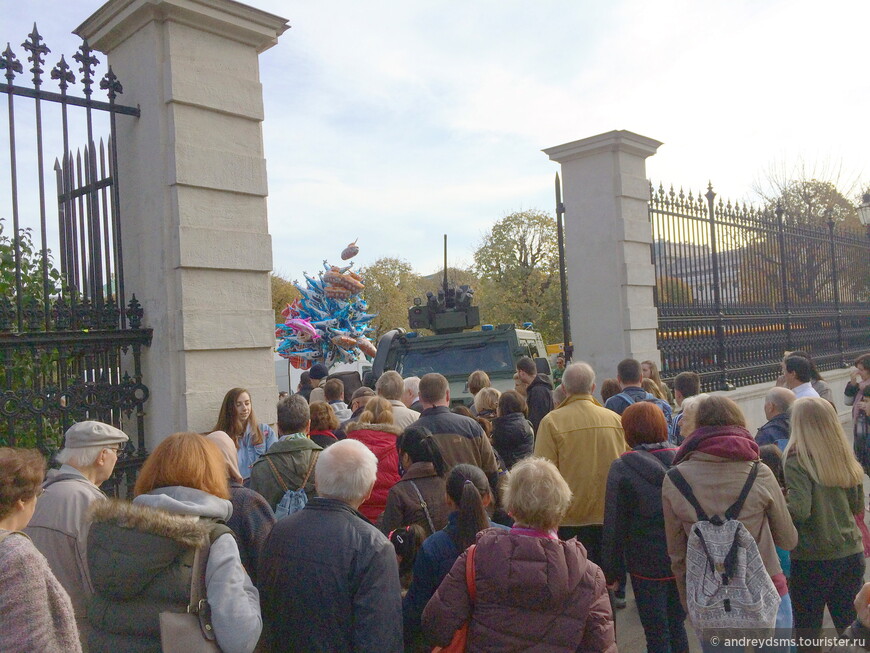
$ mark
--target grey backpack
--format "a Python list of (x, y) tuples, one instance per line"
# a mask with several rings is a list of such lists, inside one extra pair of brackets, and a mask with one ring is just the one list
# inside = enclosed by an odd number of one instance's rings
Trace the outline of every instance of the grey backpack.
[(690, 486), (676, 467), (667, 472), (670, 479), (696, 511), (698, 521), (692, 525), (688, 540), (686, 556), (686, 597), (689, 616), (695, 629), (701, 632), (718, 629), (740, 629), (743, 634), (751, 630), (761, 635), (769, 633), (774, 627), (781, 599), (765, 567), (754, 538), (738, 518), (740, 512), (758, 472), (758, 461), (754, 461), (747, 479), (736, 502), (725, 511), (724, 518), (715, 515), (708, 517), (696, 499)]

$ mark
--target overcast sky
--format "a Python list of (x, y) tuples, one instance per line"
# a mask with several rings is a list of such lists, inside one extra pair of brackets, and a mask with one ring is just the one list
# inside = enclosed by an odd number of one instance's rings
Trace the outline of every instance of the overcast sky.
[[(302, 271), (317, 272), (324, 257), (337, 262), (343, 246), (359, 237), (359, 266), (384, 256), (404, 258), (425, 275), (440, 267), (442, 234), (448, 233), (450, 265), (467, 266), (484, 233), (501, 216), (524, 209), (553, 210), (553, 177), (559, 168), (539, 150), (615, 129), (626, 129), (665, 142), (647, 166), (651, 180), (698, 190), (710, 180), (723, 198), (750, 199), (753, 186), (773, 167), (788, 171), (797, 164), (850, 184), (870, 181), (868, 38), (870, 3), (865, 0), (637, 0), (537, 2), (478, 0), (474, 2), (324, 1), (255, 0), (252, 5), (287, 18), (292, 27), (260, 59), (266, 111), (264, 131), (269, 180), (269, 216), (275, 271), (302, 280)], [(2, 36), (24, 60), (20, 46), (35, 20), (51, 51), (49, 70), (63, 52), (69, 61), (79, 43), (70, 32), (100, 6), (92, 0), (0, 0)], [(2, 180), (3, 214), (8, 215), (8, 176)]]

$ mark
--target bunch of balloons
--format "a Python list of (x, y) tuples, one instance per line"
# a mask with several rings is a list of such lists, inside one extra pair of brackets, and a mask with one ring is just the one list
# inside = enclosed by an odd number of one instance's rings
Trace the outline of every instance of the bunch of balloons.
[[(315, 362), (323, 362), (328, 367), (338, 362), (352, 363), (363, 355), (374, 357), (377, 349), (368, 337), (373, 330), (369, 323), (377, 314), (367, 312), (367, 303), (360, 296), (365, 287), (361, 276), (351, 271), (353, 263), (341, 267), (331, 265), (324, 259), (324, 269), (316, 279), (303, 272), (306, 281), (305, 285), (293, 282), (301, 296), (281, 312), (286, 322), (276, 325), (276, 338), (280, 340), (276, 351), (298, 369), (309, 369)], [(341, 257), (345, 262), (354, 257), (359, 251), (356, 241), (343, 250)]]

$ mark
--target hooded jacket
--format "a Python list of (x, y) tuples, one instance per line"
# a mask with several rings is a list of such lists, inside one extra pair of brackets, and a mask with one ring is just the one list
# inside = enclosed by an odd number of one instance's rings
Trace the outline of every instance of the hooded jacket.
[(607, 579), (612, 582), (622, 577), (627, 566), (629, 573), (645, 578), (662, 580), (673, 578), (667, 548), (661, 494), (661, 488), (667, 471), (671, 466), (676, 450), (664, 443), (640, 445), (625, 453), (611, 464), (607, 480), (605, 514), (601, 550), (601, 565)]
[(604, 576), (599, 567), (587, 560), (584, 547), (577, 540), (565, 541), (522, 534), (516, 530), (489, 529), (478, 536), (474, 560), (476, 599), (471, 605), (466, 584), (467, 550), (459, 557), (423, 612), (423, 629), (432, 642), (444, 646), (449, 643), (455, 631), (470, 618), (466, 651), (507, 651), (616, 653), (614, 622)]
[(93, 483), (82, 475), (80, 471), (69, 465), (64, 465), (58, 470), (50, 470), (43, 485), (44, 493), (37, 503), (33, 517), (24, 531), (31, 539), (36, 547), (45, 557), (55, 576), (68, 593), (76, 615), (76, 620), (83, 642), (87, 641), (88, 622), (86, 617), (87, 603), (93, 592), (86, 561), (86, 547), (89, 523), (87, 519), (88, 509), (93, 503), (106, 500), (106, 495)]
[(161, 651), (159, 613), (163, 611), (184, 612), (189, 601), (191, 570), (195, 547), (216, 528), (224, 532), (212, 541), (206, 568), (206, 592), (217, 642), (224, 653), (250, 653), (256, 645), (262, 629), (258, 594), (242, 566), (236, 541), (226, 526), (214, 524), (216, 520), (227, 520), (231, 514), (231, 503), (202, 491), (186, 487), (165, 487), (137, 497), (132, 504), (114, 500), (99, 502), (91, 509), (92, 522), (88, 542), (88, 561), (95, 594), (87, 612), (91, 627), (89, 648), (92, 653), (122, 651), (129, 653)]
[[(251, 471), (250, 488), (263, 496), (274, 512), (285, 492), (284, 486), (289, 490), (299, 490), (310, 467), (314, 453), (323, 449), (307, 437), (294, 437), (284, 436), (253, 464)], [(304, 489), (309, 499), (315, 496), (315, 475), (313, 468)], [(276, 470), (280, 480), (276, 477)]]
[(507, 469), (511, 469), (518, 461), (533, 454), (534, 448), (534, 431), (532, 425), (522, 413), (511, 413), (506, 415), (493, 419), (492, 442), (493, 447), (501, 457)]
[(378, 460), (377, 476), (371, 495), (359, 508), (359, 512), (372, 522), (376, 522), (384, 511), (387, 503), (387, 498), (390, 490), (400, 479), (398, 468), (398, 454), (396, 443), (401, 430), (393, 425), (384, 424), (351, 423), (347, 428), (347, 437), (361, 442), (373, 452)]
[(553, 386), (548, 377), (544, 375), (538, 374), (532, 382), (527, 386), (526, 390), (528, 410), (528, 416), (535, 433), (538, 430), (541, 420), (550, 412), (554, 409), (554, 404), (552, 394)]
[[(723, 515), (739, 496), (754, 461), (758, 459), (758, 446), (745, 428), (734, 426), (719, 427), (702, 427), (695, 430), (678, 449), (674, 462), (692, 489), (697, 500), (708, 515)], [(798, 537), (779, 484), (772, 471), (765, 464), (759, 464), (757, 475), (738, 517), (755, 540), (766, 569), (782, 594), (785, 587), (776, 546), (788, 551), (795, 547)], [(667, 476), (662, 485), (662, 502), (669, 555), (682, 602), (685, 607), (686, 553), (689, 533), (697, 517), (694, 509)]]

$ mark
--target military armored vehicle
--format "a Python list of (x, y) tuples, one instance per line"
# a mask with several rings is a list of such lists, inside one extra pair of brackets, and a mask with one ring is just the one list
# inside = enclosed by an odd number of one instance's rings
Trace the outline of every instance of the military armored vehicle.
[[(540, 333), (510, 324), (494, 325), (484, 324), (479, 330), (469, 331), (480, 323), (478, 306), (472, 306), (473, 292), (469, 286), (452, 287), (447, 283), (446, 270), (442, 287), (437, 294), (429, 292), (425, 304), (419, 297), (408, 311), (410, 332), (398, 327), (386, 333), (379, 340), (369, 380), (372, 385), (385, 370), (395, 370), (405, 378), (435, 372), (442, 374), (449, 380), (451, 405), (472, 403), (472, 395), (468, 392), (467, 381), (469, 374), (476, 370), (484, 370), (489, 376), (493, 386), (502, 391), (514, 389), (514, 376), (517, 359), (526, 356), (535, 359), (539, 373), (551, 374), (545, 346)], [(424, 328), (433, 331), (435, 335), (422, 335), (415, 330)]]

